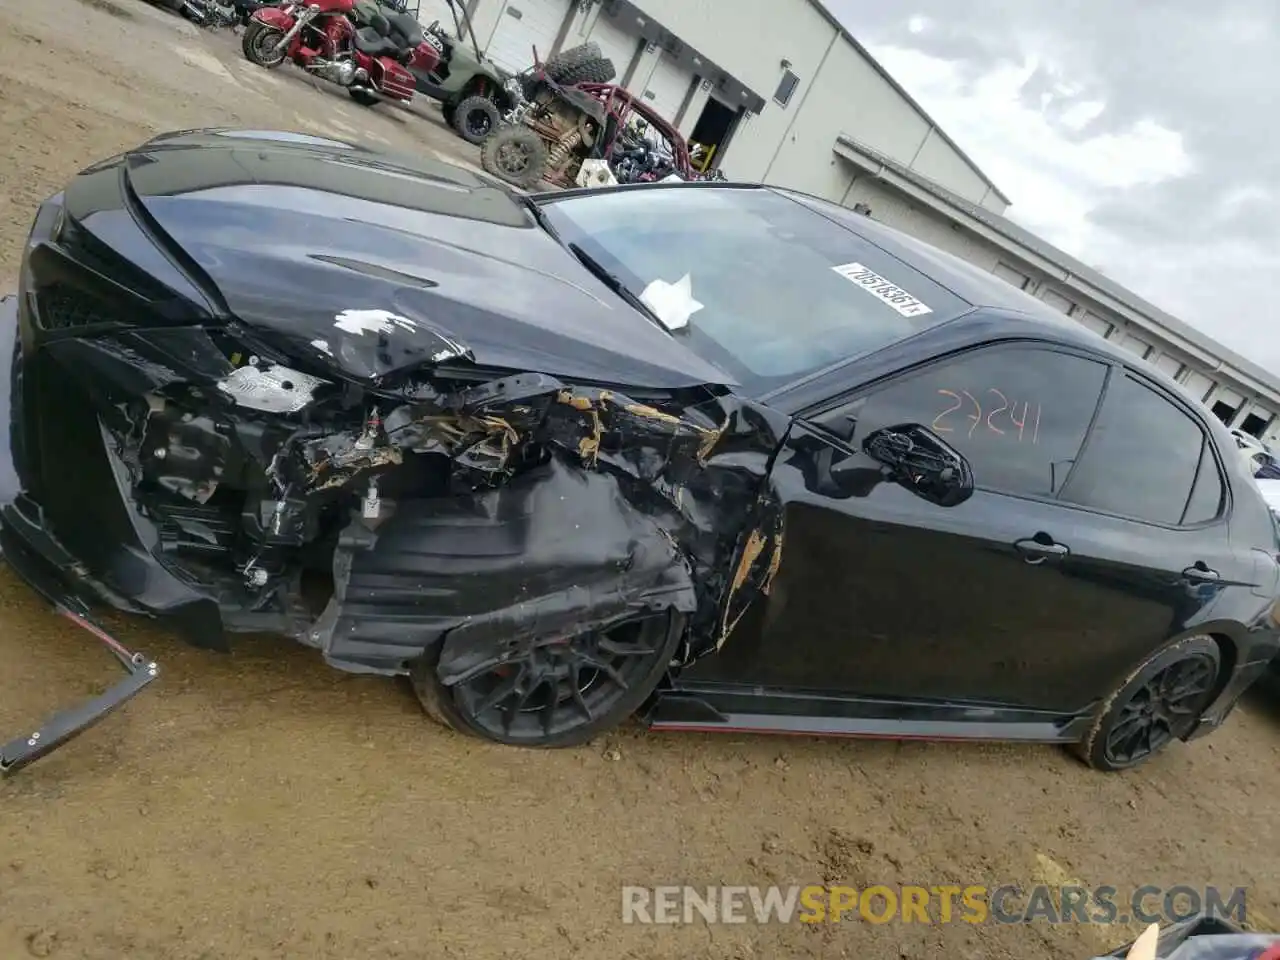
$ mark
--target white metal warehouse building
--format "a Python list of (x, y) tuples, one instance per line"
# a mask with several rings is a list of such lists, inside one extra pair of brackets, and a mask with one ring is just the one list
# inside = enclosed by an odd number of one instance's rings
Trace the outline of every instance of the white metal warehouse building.
[[(1269, 441), (1280, 439), (1280, 378), (1267, 372), (1020, 227), (1003, 215), (1011, 202), (817, 0), (460, 0), (468, 10), (479, 47), (496, 63), (515, 72), (529, 66), (534, 47), (541, 57), (591, 39), (616, 63), (618, 79), (689, 138), (715, 148), (713, 159), (731, 180), (765, 182), (796, 189), (860, 210), (996, 273), (1165, 371), (1208, 405), (1223, 422)], [(420, 0), (419, 20), (452, 25), (452, 17), (443, 0)]]

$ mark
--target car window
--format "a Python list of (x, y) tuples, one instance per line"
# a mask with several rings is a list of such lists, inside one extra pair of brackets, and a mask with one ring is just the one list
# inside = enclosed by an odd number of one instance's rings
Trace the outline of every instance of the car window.
[(890, 256), (855, 233), (791, 199), (760, 189), (674, 186), (669, 188), (602, 191), (545, 202), (543, 211), (561, 241), (579, 246), (637, 297), (652, 305), (660, 299), (667, 307), (656, 311), (679, 340), (735, 377), (749, 395), (759, 395), (828, 366), (875, 351), (971, 310), (971, 305), (913, 267)]
[[(1221, 482), (1211, 451), (1206, 450), (1207, 437), (1202, 427), (1178, 405), (1130, 376), (1118, 377), (1108, 392), (1097, 424), (1077, 468), (1062, 496), (1063, 500), (1118, 515), (1169, 525), (1212, 519), (1219, 511), (1222, 499)], [(1204, 485), (1196, 482), (1199, 473)]]
[(1196, 478), (1183, 520), (1184, 524), (1196, 524), (1212, 520), (1220, 515), (1224, 507), (1225, 489), (1222, 477), (1211, 445), (1207, 437), (1203, 438), (1201, 456)]
[(870, 392), (858, 402), (837, 412), (843, 423), (855, 422), (849, 438), (856, 447), (874, 429), (915, 422), (932, 430), (969, 460), (977, 487), (1026, 496), (1053, 497), (1060, 491), (1078, 454), (1096, 410), (1108, 369), (1105, 364), (1075, 355), (1038, 348), (985, 348), (939, 364)]

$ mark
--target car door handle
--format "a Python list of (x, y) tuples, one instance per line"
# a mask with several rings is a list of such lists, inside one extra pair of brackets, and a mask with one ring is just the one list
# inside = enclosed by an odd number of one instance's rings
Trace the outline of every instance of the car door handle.
[(1196, 583), (1205, 583), (1216, 582), (1221, 579), (1220, 574), (1215, 570), (1210, 569), (1202, 564), (1197, 564), (1184, 569), (1182, 572), (1182, 576), (1185, 580)]
[(1023, 557), (1026, 562), (1033, 565), (1043, 563), (1046, 559), (1065, 557), (1069, 552), (1069, 548), (1065, 545), (1059, 543), (1033, 538), (1025, 538), (1015, 542), (1014, 546)]

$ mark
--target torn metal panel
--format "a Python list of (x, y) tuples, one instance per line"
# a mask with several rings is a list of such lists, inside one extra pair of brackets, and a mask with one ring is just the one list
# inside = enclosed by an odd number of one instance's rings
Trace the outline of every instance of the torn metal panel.
[(548, 637), (577, 635), (641, 612), (669, 609), (692, 615), (698, 602), (688, 561), (665, 534), (662, 520), (630, 504), (618, 479), (557, 457), (501, 486), (472, 496), (400, 504), (393, 523), (371, 530), (349, 528), (338, 547), (335, 593), (312, 638), (330, 659), (396, 669), (443, 636), (438, 675), (447, 684), (500, 659), (516, 645)]

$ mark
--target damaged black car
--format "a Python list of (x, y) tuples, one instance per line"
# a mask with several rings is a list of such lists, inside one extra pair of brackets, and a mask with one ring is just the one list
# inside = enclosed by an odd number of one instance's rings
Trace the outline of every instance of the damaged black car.
[(778, 189), (717, 183), (659, 184), (524, 197), (450, 164), (389, 156), (335, 140), (268, 131), (199, 130), (168, 134), (84, 170), (36, 212), (15, 296), (4, 298), (2, 342), (12, 355), (1, 533), (6, 560), (59, 611), (104, 641), (128, 671), (118, 686), (4, 745), (0, 763), (12, 771), (56, 747), (160, 676), (161, 668), (102, 629), (92, 614), (101, 605), (158, 619), (198, 646), (227, 651), (235, 633), (278, 633), (313, 647), (339, 670), (408, 677), (428, 714), (460, 731), (519, 746), (576, 745), (636, 713), (653, 728), (1062, 742), (1098, 769), (1121, 770), (1219, 725), (1280, 645), (1274, 607), (1280, 573), (1268, 510), (1221, 425), (1155, 370), (984, 271), (842, 207)]

